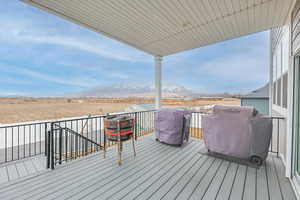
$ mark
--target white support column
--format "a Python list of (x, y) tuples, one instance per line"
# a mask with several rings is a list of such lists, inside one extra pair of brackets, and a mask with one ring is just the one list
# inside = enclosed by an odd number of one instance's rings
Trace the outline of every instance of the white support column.
[(273, 61), (272, 44), (271, 32), (270, 30), (269, 39), (269, 115), (272, 116), (273, 96)]
[(161, 107), (161, 102), (162, 86), (161, 82), (162, 76), (162, 72), (161, 74), (162, 68), (162, 57), (160, 56), (155, 56), (155, 108), (158, 109)]

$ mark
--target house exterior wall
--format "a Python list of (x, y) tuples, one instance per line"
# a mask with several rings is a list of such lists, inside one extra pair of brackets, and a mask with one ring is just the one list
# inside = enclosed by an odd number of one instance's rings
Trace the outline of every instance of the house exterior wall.
[[(276, 113), (281, 116), (285, 118), (285, 122), (281, 122), (280, 126), (274, 125), (273, 130), (276, 134), (279, 130), (279, 138), (275, 137), (272, 139), (279, 139), (280, 146), (279, 151), (280, 149), (280, 153), (285, 163), (287, 157), (286, 152), (287, 154), (286, 148), (287, 148), (285, 144), (287, 140), (287, 131), (288, 109), (288, 95), (287, 90), (288, 92), (289, 62), (289, 51), (290, 45), (289, 41), (290, 31), (289, 26), (287, 23), (285, 26), (281, 27), (271, 30), (270, 38), (271, 44), (271, 59), (272, 75), (271, 79), (272, 85), (271, 84), (272, 92), (271, 100), (272, 108), (272, 113)], [(277, 141), (272, 141), (276, 144), (277, 144)]]
[(280, 153), (286, 166), (286, 176), (289, 177), (298, 195), (300, 194), (300, 185), (299, 178), (297, 181), (295, 167), (296, 155), (294, 150), (296, 146), (296, 137), (297, 133), (294, 124), (295, 116), (294, 107), (298, 104), (298, 100), (294, 99), (295, 88), (299, 87), (294, 77), (299, 76), (299, 71), (294, 75), (295, 69), (299, 68), (299, 64), (294, 64), (299, 62), (300, 44), (300, 0), (296, 0), (293, 8), (292, 8), (284, 26), (276, 28), (271, 30), (270, 35), (270, 90), (271, 94), (270, 99), (270, 103), (273, 114), (283, 116), (285, 119), (278, 124), (276, 121), (273, 125), (273, 130), (276, 135), (279, 131), (279, 141)]
[(260, 113), (267, 115), (269, 115), (269, 98), (242, 98), (241, 101), (241, 105), (244, 106), (252, 106), (256, 108)]

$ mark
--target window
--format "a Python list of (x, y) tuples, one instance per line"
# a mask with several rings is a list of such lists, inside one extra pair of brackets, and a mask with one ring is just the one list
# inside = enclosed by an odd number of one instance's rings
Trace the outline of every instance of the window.
[(279, 106), (281, 106), (281, 78), (277, 80), (277, 99), (276, 104)]
[(282, 107), (287, 108), (287, 103), (288, 99), (287, 94), (288, 96), (288, 73), (286, 73), (283, 75), (282, 82)]
[(282, 39), (282, 40), (278, 45), (273, 55), (273, 96), (272, 101), (273, 99), (273, 104), (275, 104), (283, 108), (287, 108), (288, 100), (288, 77), (289, 55), (289, 43), (288, 34), (285, 34)]
[(273, 85), (273, 104), (276, 104), (276, 82), (274, 82)]

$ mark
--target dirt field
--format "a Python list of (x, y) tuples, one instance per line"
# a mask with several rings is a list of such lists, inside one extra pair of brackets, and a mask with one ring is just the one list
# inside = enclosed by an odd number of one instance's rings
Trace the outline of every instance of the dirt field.
[(12, 123), (28, 121), (54, 119), (68, 117), (73, 117), (86, 115), (90, 114), (94, 115), (99, 114), (103, 114), (111, 112), (119, 112), (123, 110), (130, 105), (127, 103), (104, 103), (90, 102), (82, 100), (72, 101), (65, 99), (0, 99), (0, 123)]
[[(27, 121), (42, 120), (55, 119), (67, 117), (76, 117), (90, 114), (94, 115), (115, 112), (122, 112), (126, 108), (132, 104), (141, 103), (153, 103), (153, 99), (135, 99), (131, 98), (125, 99), (113, 99), (93, 98), (77, 99), (55, 98), (38, 98), (40, 99), (32, 98), (0, 98), (0, 124), (23, 122)], [(239, 105), (240, 101), (237, 99), (218, 99), (211, 98), (207, 99), (190, 100), (168, 99), (163, 100), (163, 105), (185, 107), (209, 105), (221, 104), (226, 105)]]

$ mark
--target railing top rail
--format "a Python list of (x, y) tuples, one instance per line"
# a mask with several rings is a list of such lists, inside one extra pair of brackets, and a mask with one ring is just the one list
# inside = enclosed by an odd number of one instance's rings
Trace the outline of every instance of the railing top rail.
[(287, 119), (285, 117), (281, 116), (271, 116), (272, 119)]
[(70, 119), (66, 119), (53, 121), (53, 123), (61, 123), (68, 122), (76, 120), (82, 120), (93, 119), (98, 118), (105, 117), (109, 115), (126, 115), (140, 113), (152, 112), (156, 110), (144, 110), (146, 111), (142, 111), (128, 112), (113, 113), (109, 113), (104, 115), (101, 115), (87, 116), (75, 118)]
[(40, 122), (42, 121), (34, 122), (27, 122), (15, 124), (4, 125), (0, 125), (0, 128), (11, 128), (25, 126), (37, 125), (41, 125), (46, 123), (50, 123), (54, 121), (55, 120), (51, 120), (47, 121), (44, 121)]

